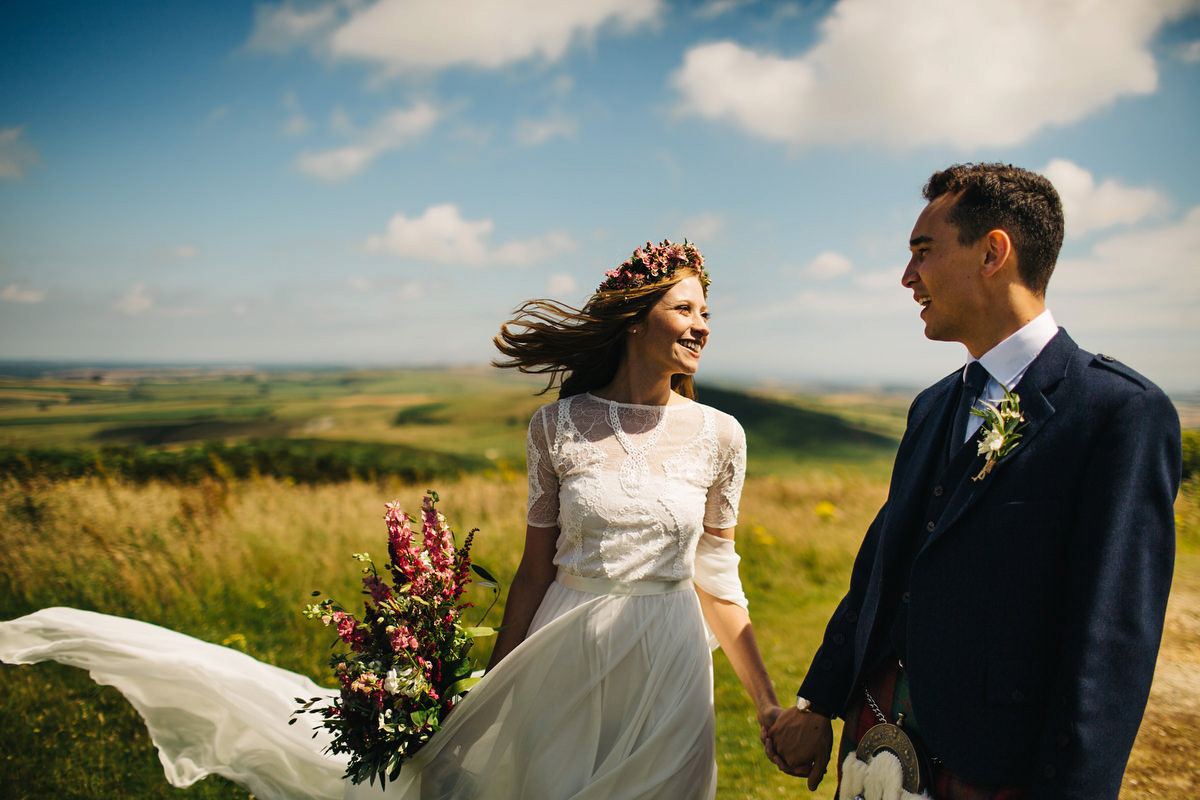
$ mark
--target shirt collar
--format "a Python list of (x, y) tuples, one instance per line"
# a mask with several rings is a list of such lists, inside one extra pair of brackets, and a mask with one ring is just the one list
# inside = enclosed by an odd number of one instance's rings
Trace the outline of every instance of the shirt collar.
[(1048, 308), (1017, 331), (985, 353), (979, 360), (992, 378), (1011, 391), (1018, 383), (1031, 363), (1057, 333), (1059, 328)]

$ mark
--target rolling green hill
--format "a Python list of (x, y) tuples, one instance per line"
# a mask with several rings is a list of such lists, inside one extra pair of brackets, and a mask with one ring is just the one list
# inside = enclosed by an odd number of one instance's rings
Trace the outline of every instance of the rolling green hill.
[[(311, 483), (372, 476), (419, 480), (446, 475), (523, 468), (525, 427), (532, 410), (552, 397), (535, 395), (541, 384), (493, 370), (292, 371), (245, 375), (181, 374), (148, 370), (105, 376), (68, 376), (0, 380), (0, 474), (26, 479), (38, 475), (57, 478), (101, 474), (147, 480), (191, 481), (216, 476), (268, 475)], [(699, 399), (738, 418), (747, 432), (751, 474), (787, 474), (831, 459), (873, 470), (885, 469), (897, 444), (894, 437), (828, 405), (783, 392), (767, 396), (725, 387), (703, 386)]]

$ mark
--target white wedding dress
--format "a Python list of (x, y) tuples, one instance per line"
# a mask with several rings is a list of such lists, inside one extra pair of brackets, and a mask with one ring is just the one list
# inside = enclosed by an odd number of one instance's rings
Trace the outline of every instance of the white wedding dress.
[(736, 554), (702, 529), (734, 526), (745, 467), (745, 436), (734, 418), (692, 401), (664, 407), (617, 404), (585, 393), (550, 404), (536, 411), (529, 428), (529, 525), (560, 528), (555, 562), (559, 570), (524, 640), (464, 698), (439, 731), (386, 789), (342, 780), (345, 762), (322, 752), (328, 740), (323, 733), (312, 739), (311, 722), (287, 725), (297, 697), (333, 696), (334, 691), (231, 650), (144, 623), (71, 609), (50, 608), (0, 625), (0, 660), (11, 664), (54, 660), (88, 669), (96, 681), (118, 687), (144, 716), (170, 782), (182, 787), (210, 773), (226, 776), (262, 798), (473, 798), (607, 800), (713, 798), (716, 785), (711, 653), (693, 581), (716, 596), (746, 604), (735, 579)]

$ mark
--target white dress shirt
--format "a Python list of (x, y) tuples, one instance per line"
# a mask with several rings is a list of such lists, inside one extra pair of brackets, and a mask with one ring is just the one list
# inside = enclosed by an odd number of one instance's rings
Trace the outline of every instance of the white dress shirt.
[[(1011, 391), (1019, 382), (1032, 362), (1058, 331), (1058, 326), (1048, 308), (1024, 326), (988, 351), (978, 360), (990, 376), (979, 399), (994, 403), (1003, 398), (1005, 389)], [(964, 442), (973, 437), (983, 423), (983, 419), (972, 414), (968, 419)], [(967, 365), (963, 369), (964, 380)]]

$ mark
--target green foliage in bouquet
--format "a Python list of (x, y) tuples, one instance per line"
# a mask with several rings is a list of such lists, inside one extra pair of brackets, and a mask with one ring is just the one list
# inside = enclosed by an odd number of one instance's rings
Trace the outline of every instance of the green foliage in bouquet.
[(492, 628), (467, 626), (461, 617), (470, 604), (460, 601), (473, 573), (498, 597), (499, 585), (485, 569), (471, 563), (469, 552), (476, 529), (470, 532), (461, 548), (456, 548), (453, 533), (436, 507), (438, 495), (430, 490), (422, 501), (420, 538), (413, 533), (412, 520), (395, 502), (387, 504), (384, 518), (388, 527), (389, 584), (366, 552), (353, 556), (363, 564), (363, 611), (360, 618), (328, 599), (306, 607), (305, 615), (337, 630), (336, 650), (329, 661), (341, 690), (329, 705), (321, 698), (302, 700), (299, 712), (321, 715), (321, 726), (333, 734), (329, 752), (350, 755), (345, 777), (356, 783), (395, 780), (405, 761), (427, 742), (463, 694), (477, 681), (469, 653), (475, 637), (492, 634)]

